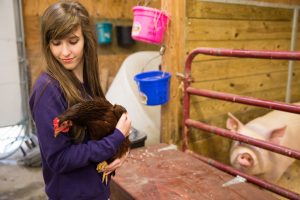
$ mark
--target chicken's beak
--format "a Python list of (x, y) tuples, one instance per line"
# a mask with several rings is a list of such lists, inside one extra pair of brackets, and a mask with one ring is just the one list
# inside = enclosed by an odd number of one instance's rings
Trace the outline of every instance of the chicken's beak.
[(55, 138), (59, 135), (60, 131), (57, 127), (55, 130), (54, 128), (54, 136)]

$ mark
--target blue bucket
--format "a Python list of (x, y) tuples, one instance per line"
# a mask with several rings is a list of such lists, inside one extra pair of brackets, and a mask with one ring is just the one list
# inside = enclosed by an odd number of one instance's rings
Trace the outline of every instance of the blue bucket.
[(171, 77), (170, 73), (159, 71), (150, 71), (146, 72), (140, 73), (134, 76), (134, 79), (137, 83), (139, 89), (140, 95), (142, 99), (142, 103), (152, 106), (157, 105), (161, 105), (167, 103), (169, 99), (170, 89), (170, 77)]
[(97, 30), (98, 42), (100, 44), (110, 44), (112, 40), (112, 23), (108, 22), (100, 22), (95, 26), (97, 26)]

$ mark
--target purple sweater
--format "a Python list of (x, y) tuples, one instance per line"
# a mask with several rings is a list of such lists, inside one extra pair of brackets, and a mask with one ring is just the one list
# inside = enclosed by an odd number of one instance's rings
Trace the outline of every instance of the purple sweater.
[(102, 184), (102, 173), (96, 172), (96, 167), (98, 163), (112, 157), (116, 153), (119, 146), (125, 138), (121, 132), (117, 129), (110, 135), (99, 141), (91, 140), (87, 140), (79, 144), (73, 144), (67, 133), (63, 133), (54, 139), (53, 119), (67, 109), (67, 103), (58, 82), (50, 77), (48, 74), (44, 73), (38, 79), (33, 89), (29, 103), (33, 119), (35, 123), (41, 151), (43, 170), (43, 175), (46, 187), (46, 193), (51, 200), (100, 200), (108, 199), (110, 194), (109, 185)]

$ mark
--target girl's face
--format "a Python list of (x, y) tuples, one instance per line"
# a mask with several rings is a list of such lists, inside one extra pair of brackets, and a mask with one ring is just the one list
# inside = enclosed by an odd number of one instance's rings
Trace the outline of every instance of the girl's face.
[(84, 43), (84, 39), (80, 25), (77, 29), (65, 38), (58, 40), (51, 40), (50, 43), (50, 48), (51, 52), (53, 55), (57, 60), (57, 61), (63, 65), (65, 69), (70, 70), (80, 79), (78, 80), (82, 80), (83, 64), (83, 55)]

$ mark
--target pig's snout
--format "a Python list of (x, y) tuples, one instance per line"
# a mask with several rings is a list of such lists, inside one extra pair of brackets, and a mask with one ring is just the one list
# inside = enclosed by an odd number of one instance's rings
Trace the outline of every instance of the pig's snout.
[(248, 153), (243, 153), (239, 155), (238, 158), (238, 162), (240, 166), (245, 167), (250, 167), (252, 166), (254, 162), (252, 156)]

